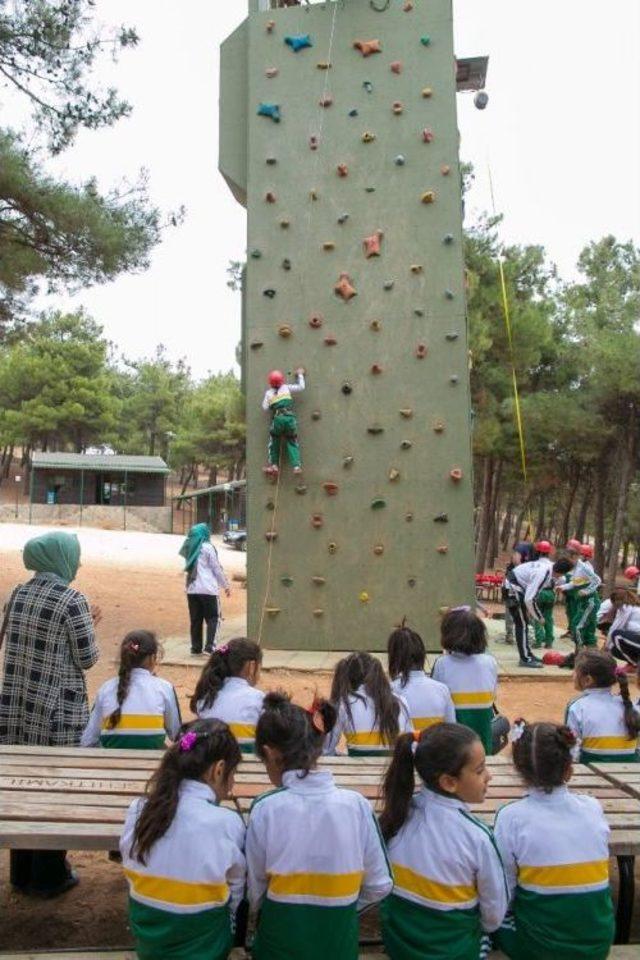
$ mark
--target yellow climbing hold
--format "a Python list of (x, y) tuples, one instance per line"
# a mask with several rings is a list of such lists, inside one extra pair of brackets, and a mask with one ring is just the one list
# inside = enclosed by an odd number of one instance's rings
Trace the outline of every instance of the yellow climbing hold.
[(370, 600), (370, 596), (368, 592), (364, 591), (362, 591), (359, 595), (359, 599), (361, 603), (368, 603)]

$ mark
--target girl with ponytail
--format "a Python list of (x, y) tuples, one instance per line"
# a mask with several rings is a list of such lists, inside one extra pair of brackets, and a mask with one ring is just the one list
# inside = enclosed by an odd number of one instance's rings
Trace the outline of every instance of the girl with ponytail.
[(568, 785), (579, 750), (578, 740), (570, 727), (544, 722), (529, 724), (519, 719), (512, 727), (513, 759), (516, 769), (529, 788), (528, 795), (501, 808), (497, 813), (494, 830), (496, 842), (504, 864), (512, 912), (496, 935), (497, 946), (513, 960), (606, 960), (614, 937), (615, 926), (609, 883), (609, 828), (598, 800), (592, 797), (569, 792)]
[(288, 957), (303, 957), (307, 960), (352, 960), (358, 956), (358, 910), (379, 901), (389, 893), (392, 885), (382, 843), (369, 802), (357, 792), (337, 787), (330, 769), (317, 767), (326, 735), (330, 734), (336, 721), (336, 708), (328, 701), (316, 699), (308, 710), (291, 703), (284, 693), (268, 693), (256, 729), (256, 751), (276, 789), (256, 799), (250, 813), (246, 847), (249, 905), (254, 913), (260, 912), (252, 955), (255, 960), (281, 960)]
[(135, 800), (129, 808), (120, 842), (124, 870), (129, 884), (129, 915), (139, 960), (155, 960), (160, 957), (170, 960), (225, 960), (232, 947), (235, 916), (244, 894), (246, 869), (243, 851), (245, 830), (242, 818), (235, 811), (218, 805), (230, 797), (241, 752), (227, 725), (217, 720), (198, 720), (181, 728), (177, 741), (165, 753), (159, 767), (149, 782), (145, 797)]
[[(566, 722), (581, 742), (580, 762), (638, 762), (638, 740), (640, 732), (640, 714), (630, 699), (628, 678), (626, 674), (617, 672), (616, 659), (608, 652), (590, 648), (581, 651), (575, 659), (574, 682), (581, 695), (569, 704), (566, 713)], [(612, 687), (617, 683), (619, 687), (619, 695), (613, 694)]]
[(243, 752), (253, 752), (256, 725), (263, 706), (264, 693), (255, 688), (259, 678), (262, 652), (257, 643), (246, 638), (235, 638), (214, 650), (203, 670), (190, 701), (191, 710), (201, 719), (216, 718), (228, 723)]
[(404, 698), (408, 706), (414, 729), (421, 730), (440, 722), (456, 722), (455, 708), (449, 690), (445, 684), (431, 678), (425, 672), (426, 650), (423, 640), (419, 634), (406, 626), (403, 620), (402, 625), (391, 633), (387, 642), (389, 673), (393, 692)]
[[(484, 933), (498, 929), (507, 910), (506, 885), (502, 866), (489, 829), (470, 814), (468, 804), (483, 803), (491, 777), (487, 768), (484, 748), (476, 732), (460, 724), (442, 723), (417, 733), (400, 735), (383, 784), (384, 808), (379, 822), (386, 842), (394, 880), (393, 893), (381, 906), (383, 935), (387, 954), (393, 960), (478, 960)], [(421, 790), (415, 794), (416, 773), (421, 783)]]
[(159, 653), (159, 645), (155, 634), (147, 630), (134, 630), (126, 635), (121, 644), (118, 676), (105, 682), (98, 691), (88, 724), (82, 736), (81, 746), (88, 747), (100, 745), (109, 748), (162, 749), (167, 739), (174, 740), (181, 725), (180, 711), (175, 690), (169, 682), (155, 676)]

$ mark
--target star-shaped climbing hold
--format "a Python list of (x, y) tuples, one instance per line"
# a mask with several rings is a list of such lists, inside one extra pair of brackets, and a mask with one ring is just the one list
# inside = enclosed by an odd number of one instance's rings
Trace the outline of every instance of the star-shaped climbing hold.
[(334, 287), (334, 292), (345, 301), (348, 301), (357, 294), (350, 277), (348, 273), (344, 272), (341, 273), (337, 282)]
[(368, 40), (369, 41), (357, 40), (353, 41), (353, 47), (362, 53), (363, 57), (367, 57), (375, 53), (382, 52), (382, 48), (380, 40), (376, 39)]
[(366, 259), (376, 256), (380, 256), (381, 252), (381, 241), (383, 237), (383, 232), (378, 229), (375, 233), (363, 239), (363, 248)]
[(280, 108), (278, 104), (260, 103), (257, 112), (258, 116), (264, 116), (270, 118), (275, 122), (280, 122), (281, 117), (280, 114)]
[(299, 35), (293, 35), (285, 36), (284, 43), (290, 47), (294, 53), (306, 48), (314, 46), (309, 34), (301, 34)]

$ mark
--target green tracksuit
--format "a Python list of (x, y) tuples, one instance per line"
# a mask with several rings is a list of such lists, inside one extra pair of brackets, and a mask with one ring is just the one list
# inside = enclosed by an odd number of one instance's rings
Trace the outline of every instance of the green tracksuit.
[(544, 618), (544, 623), (535, 622), (534, 627), (535, 641), (533, 646), (538, 648), (542, 646), (549, 648), (553, 647), (554, 635), (554, 625), (553, 610), (555, 602), (555, 590), (548, 588), (540, 591), (536, 599), (537, 605)]

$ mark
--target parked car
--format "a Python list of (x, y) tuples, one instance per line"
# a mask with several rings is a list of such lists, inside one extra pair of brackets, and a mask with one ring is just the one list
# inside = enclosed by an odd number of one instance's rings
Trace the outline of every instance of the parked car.
[(224, 532), (222, 539), (224, 543), (233, 548), (246, 553), (246, 545), (247, 535), (246, 530), (228, 530)]

